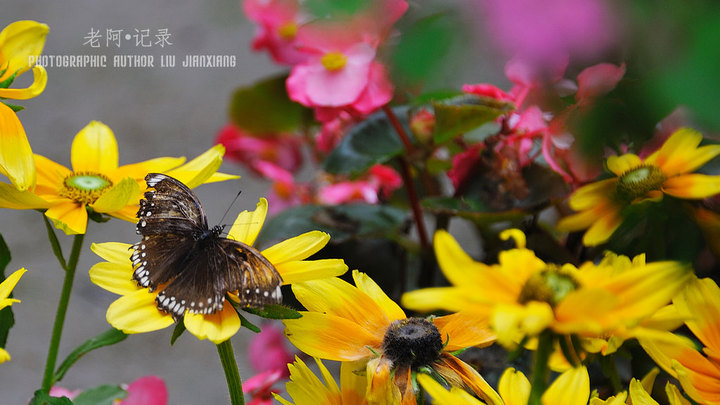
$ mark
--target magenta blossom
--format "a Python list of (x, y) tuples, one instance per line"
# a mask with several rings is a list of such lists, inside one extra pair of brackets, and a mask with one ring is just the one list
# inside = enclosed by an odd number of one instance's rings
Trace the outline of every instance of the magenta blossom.
[(286, 377), (290, 375), (286, 364), (294, 362), (295, 353), (288, 349), (288, 341), (284, 334), (282, 329), (271, 323), (264, 323), (261, 332), (253, 336), (248, 347), (248, 357), (253, 368), (259, 372), (263, 372), (277, 370), (281, 370), (281, 376)]
[(325, 204), (340, 204), (350, 202), (356, 202), (360, 201), (374, 204), (380, 202), (380, 197), (388, 199), (393, 191), (402, 186), (402, 180), (399, 174), (395, 170), (390, 167), (381, 165), (374, 165), (363, 178), (357, 180), (347, 181), (342, 181), (321, 187), (317, 195), (319, 202)]
[(251, 400), (246, 404), (251, 405), (273, 405), (273, 393), (279, 393), (279, 390), (273, 389), (273, 385), (283, 378), (283, 369), (285, 374), (289, 375), (287, 365), (282, 369), (267, 370), (250, 378), (243, 383), (243, 392), (246, 394), (250, 394)]
[(249, 134), (233, 124), (227, 124), (217, 135), (215, 142), (223, 145), (226, 149), (226, 158), (233, 160), (244, 165), (258, 173), (257, 163), (263, 161), (270, 162), (286, 170), (294, 171), (302, 165), (301, 143), (299, 138), (291, 134), (270, 134), (259, 136)]
[(168, 392), (164, 381), (159, 377), (151, 375), (138, 378), (127, 386), (127, 396), (118, 405), (166, 405), (168, 402)]
[(72, 400), (83, 391), (79, 389), (75, 390), (70, 390), (66, 388), (58, 386), (52, 386), (49, 392), (49, 396), (56, 397), (60, 398), (65, 397)]
[(255, 166), (261, 175), (272, 182), (272, 186), (267, 196), (269, 203), (269, 214), (273, 215), (290, 207), (310, 202), (311, 200), (308, 184), (296, 183), (292, 173), (272, 163), (264, 161), (260, 161)]
[(298, 27), (304, 19), (301, 13), (298, 0), (245, 0), (242, 7), (249, 19), (257, 24), (257, 31), (252, 44), (254, 50), (267, 50), (275, 61), (281, 64), (294, 65), (307, 59), (307, 55), (299, 50), (296, 38)]

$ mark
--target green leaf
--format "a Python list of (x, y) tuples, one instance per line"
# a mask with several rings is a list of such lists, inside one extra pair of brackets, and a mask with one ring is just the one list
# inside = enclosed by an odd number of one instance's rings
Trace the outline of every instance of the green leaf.
[(181, 319), (179, 320), (178, 320), (172, 334), (170, 344), (174, 345), (175, 341), (186, 331), (186, 328), (182, 319)]
[[(0, 83), (0, 88), (8, 88), (13, 82), (17, 75), (17, 72), (15, 72), (5, 80), (1, 82)], [(4, 69), (0, 72), (0, 76), (1, 76), (5, 73), (6, 69)]]
[(528, 213), (521, 209), (513, 209), (502, 211), (495, 211), (480, 200), (468, 199), (461, 199), (449, 197), (434, 197), (424, 199), (420, 202), (423, 209), (436, 215), (443, 214), (441, 215), (456, 216), (480, 224), (486, 224), (503, 221), (515, 221), (521, 219)]
[(399, 233), (406, 226), (409, 216), (408, 211), (389, 206), (366, 204), (349, 204), (333, 206), (305, 205), (291, 208), (280, 213), (269, 219), (264, 225), (258, 239), (258, 244), (265, 245), (272, 241), (283, 240), (309, 231), (316, 230), (327, 232), (331, 236), (333, 243), (339, 243), (350, 238), (362, 238), (383, 237)]
[[(10, 329), (15, 325), (14, 317), (11, 306), (8, 306), (0, 310), (0, 347), (5, 347), (6, 345)], [(5, 270), (11, 259), (11, 253), (1, 234), (0, 235), (0, 283), (6, 279)], [(12, 292), (8, 297), (12, 298)]]
[(370, 0), (346, 0), (338, 1), (316, 0), (307, 0), (304, 4), (305, 9), (306, 9), (315, 16), (320, 18), (337, 19), (335, 18), (349, 17), (370, 5)]
[(254, 315), (262, 317), (268, 319), (298, 319), (302, 317), (300, 313), (293, 309), (282, 305), (277, 305), (271, 304), (265, 306), (261, 308), (254, 308), (250, 307), (244, 308), (245, 311)]
[(53, 378), (54, 382), (60, 381), (71, 366), (87, 353), (98, 348), (115, 344), (126, 339), (127, 335), (121, 331), (111, 327), (110, 329), (88, 340), (83, 343), (70, 353), (57, 369)]
[[(398, 135), (383, 111), (379, 111), (371, 115), (360, 123), (352, 127), (326, 159), (323, 166), (324, 170), (330, 173), (339, 174), (358, 175), (366, 171), (375, 164), (385, 163), (404, 152), (404, 147)], [(410, 133), (408, 114), (409, 108), (405, 106), (392, 108), (409, 137)]]
[[(255, 325), (238, 312), (238, 315), (240, 319), (241, 323), (241, 327), (244, 327), (250, 330), (255, 333), (260, 333), (261, 329), (259, 327)], [(238, 304), (233, 303), (236, 309), (245, 309), (243, 308), (239, 308)]]
[(47, 391), (42, 390), (38, 390), (34, 392), (34, 397), (30, 401), (28, 405), (73, 405), (73, 402), (69, 398), (65, 397), (61, 397), (59, 398), (50, 396)]
[(18, 112), (23, 110), (26, 108), (23, 106), (21, 106), (9, 103), (2, 101), (4, 104), (11, 108), (14, 112)]
[(510, 103), (502, 102), (492, 98), (479, 96), (470, 94), (460, 96), (433, 102), (435, 117), (435, 128), (434, 139), (436, 143), (443, 143), (455, 137), (482, 125), (493, 121), (501, 115), (512, 111), (515, 107)]
[(282, 74), (256, 83), (251, 86), (238, 88), (232, 96), (230, 107), (230, 116), (232, 121), (241, 128), (253, 134), (260, 135), (294, 131), (308, 123), (312, 112), (301, 105), (291, 101), (288, 97), (285, 85), (287, 74)]
[(127, 395), (127, 391), (117, 385), (101, 385), (84, 391), (73, 400), (74, 405), (114, 405), (116, 400), (125, 398)]

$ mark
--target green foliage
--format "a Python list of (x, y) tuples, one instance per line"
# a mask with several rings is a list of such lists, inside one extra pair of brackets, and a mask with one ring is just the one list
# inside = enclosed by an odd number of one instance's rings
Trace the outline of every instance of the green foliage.
[[(0, 347), (5, 347), (6, 345), (10, 329), (13, 327), (15, 322), (11, 305), (0, 310)], [(11, 253), (1, 234), (0, 235), (0, 283), (6, 279), (5, 270), (11, 259)], [(9, 297), (13, 297), (11, 293)]]
[(34, 394), (28, 405), (73, 405), (73, 402), (69, 398), (65, 397), (58, 398), (50, 396), (47, 391), (43, 390), (37, 390)]
[(290, 100), (285, 87), (286, 73), (257, 82), (251, 86), (239, 88), (233, 93), (230, 106), (230, 117), (237, 126), (255, 135), (262, 135), (294, 131), (306, 125), (311, 117), (310, 110)]
[(114, 328), (111, 328), (106, 331), (94, 337), (87, 340), (70, 353), (64, 361), (60, 365), (55, 372), (53, 380), (56, 382), (61, 380), (72, 365), (76, 362), (83, 356), (93, 350), (118, 343), (126, 339), (127, 335), (121, 331)]
[(185, 324), (183, 319), (179, 319), (176, 323), (175, 327), (171, 336), (170, 344), (173, 345), (176, 341), (186, 330)]
[[(370, 116), (360, 123), (351, 128), (345, 135), (337, 147), (329, 154), (324, 163), (324, 170), (330, 173), (337, 174), (360, 175), (374, 165), (388, 162), (393, 158), (402, 154), (404, 150), (403, 145), (385, 113), (381, 111)], [(397, 107), (392, 109), (405, 129), (406, 133), (410, 134), (408, 114), (410, 110), (406, 107)]]
[(349, 17), (361, 11), (370, 5), (370, 0), (342, 0), (338, 1), (318, 0), (307, 0), (304, 6), (308, 10), (315, 16), (319, 18), (344, 18)]
[[(246, 328), (255, 333), (260, 333), (261, 329), (248, 320), (238, 312), (238, 315), (240, 319), (241, 323), (241, 327), (242, 327)], [(232, 304), (236, 307), (234, 308), (240, 308), (234, 303)]]
[(101, 385), (84, 391), (73, 400), (74, 405), (111, 405), (115, 404), (117, 400), (123, 399), (127, 396), (127, 392), (122, 387), (115, 385)]
[(513, 110), (514, 106), (510, 103), (502, 102), (491, 98), (468, 94), (432, 102), (435, 114), (435, 128), (434, 139), (436, 143), (442, 143), (487, 123), (492, 122), (500, 116)]
[(250, 307), (244, 308), (245, 311), (254, 315), (262, 317), (268, 319), (298, 319), (302, 317), (300, 313), (293, 309), (282, 305), (277, 305), (269, 304), (271, 305), (266, 305), (261, 308), (254, 308)]

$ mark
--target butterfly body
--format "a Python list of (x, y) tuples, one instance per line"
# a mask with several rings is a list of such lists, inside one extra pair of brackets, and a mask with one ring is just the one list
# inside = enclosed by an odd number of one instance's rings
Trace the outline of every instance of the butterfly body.
[(242, 242), (222, 237), (223, 226), (209, 227), (205, 213), (196, 195), (181, 182), (167, 175), (152, 173), (145, 177), (148, 188), (140, 202), (136, 232), (142, 236), (142, 240), (134, 245), (131, 258), (134, 268), (133, 279), (141, 286), (153, 291), (160, 289), (155, 301), (159, 309), (169, 313), (176, 319), (184, 315), (186, 311), (193, 313), (210, 314), (222, 310), (227, 293), (237, 294), (241, 306), (258, 306), (281, 302), (280, 286), (283, 280), (272, 264), (256, 249)]

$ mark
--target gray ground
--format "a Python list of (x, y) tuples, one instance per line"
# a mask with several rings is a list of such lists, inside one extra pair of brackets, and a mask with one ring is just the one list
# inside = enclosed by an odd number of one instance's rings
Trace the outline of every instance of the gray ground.
[[(229, 96), (232, 89), (279, 70), (265, 54), (253, 54), (248, 47), (255, 28), (242, 16), (237, 0), (210, 0), (98, 1), (94, 0), (50, 1), (5, 1), (0, 7), (0, 28), (15, 20), (32, 19), (47, 23), (51, 30), (43, 53), (52, 55), (105, 54), (110, 60), (114, 54), (176, 54), (178, 65), (184, 54), (220, 54), (237, 55), (237, 68), (196, 69), (184, 68), (48, 68), (49, 80), (45, 92), (37, 98), (20, 103), (28, 108), (19, 114), (34, 150), (66, 166), (70, 166), (70, 144), (74, 135), (91, 120), (100, 120), (110, 126), (118, 139), (121, 165), (160, 156), (195, 156), (210, 147), (215, 134), (226, 122)], [(63, 274), (51, 253), (40, 214), (34, 211), (2, 210), (0, 214), (0, 231), (11, 248), (13, 259), (9, 271), (25, 266), (29, 270), (15, 289), (15, 295), (23, 301), (13, 306), (17, 322), (7, 345), (13, 361), (0, 366), (0, 404), (25, 404), (40, 384)], [(143, 375), (157, 374), (166, 380), (172, 404), (220, 404), (228, 402), (226, 385), (214, 345), (186, 334), (172, 347), (168, 345), (172, 327), (162, 331), (132, 336), (122, 343), (89, 354), (73, 367), (61, 384), (71, 389), (86, 388), (106, 383), (127, 383)], [(106, 307), (117, 297), (89, 282), (88, 269), (100, 259), (89, 251), (90, 242), (135, 241), (134, 224), (118, 220), (103, 224), (90, 223), (86, 237), (86, 247), (80, 259), (60, 351), (60, 360), (80, 343), (108, 328), (105, 318)], [(224, 171), (243, 174), (244, 180), (200, 187), (198, 191), (212, 222), (216, 222), (240, 187), (243, 191), (238, 208), (251, 210), (266, 188), (236, 165), (224, 164)], [(90, 30), (120, 29), (133, 33), (135, 29), (168, 29), (172, 45), (164, 49), (136, 47), (132, 41), (123, 41), (121, 48), (104, 47), (93, 49), (83, 43)], [(232, 339), (244, 379), (253, 374), (245, 360), (244, 348), (251, 333), (244, 330)], [(474, 64), (468, 80), (485, 80)], [(67, 255), (72, 238), (60, 234)]]

